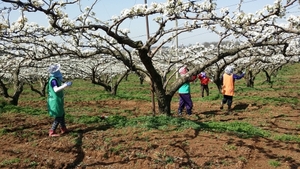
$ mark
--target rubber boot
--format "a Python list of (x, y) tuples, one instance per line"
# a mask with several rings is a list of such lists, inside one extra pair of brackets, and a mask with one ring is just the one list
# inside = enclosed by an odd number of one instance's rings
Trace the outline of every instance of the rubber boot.
[(187, 109), (187, 113), (190, 117), (192, 114), (192, 113), (191, 109)]
[(50, 137), (54, 137), (61, 136), (54, 131), (55, 130), (50, 129), (49, 131), (49, 135)]
[(231, 114), (231, 109), (232, 111), (231, 106), (232, 105), (228, 105), (228, 109), (227, 110), (228, 114)]
[(228, 105), (228, 111), (232, 110), (231, 109), (231, 105)]
[(61, 130), (61, 134), (65, 134), (69, 132), (69, 130), (65, 127), (63, 127), (59, 130)]
[(181, 116), (182, 116), (182, 110), (178, 110), (178, 115)]
[(223, 108), (223, 104), (224, 106), (223, 101), (221, 101), (221, 105), (220, 108), (222, 111)]

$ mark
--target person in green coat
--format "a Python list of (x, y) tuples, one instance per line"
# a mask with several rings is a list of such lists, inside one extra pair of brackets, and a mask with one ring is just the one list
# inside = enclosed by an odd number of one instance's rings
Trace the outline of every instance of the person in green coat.
[(59, 124), (62, 135), (63, 134), (68, 132), (65, 122), (64, 100), (64, 96), (63, 89), (67, 87), (72, 85), (72, 82), (67, 82), (63, 83), (63, 77), (60, 71), (60, 64), (54, 64), (49, 67), (49, 71), (50, 75), (47, 86), (48, 88), (48, 95), (47, 104), (49, 115), (54, 118), (54, 121), (50, 130), (49, 131), (49, 136), (54, 137), (52, 136), (57, 136), (61, 135), (55, 132), (57, 128)]

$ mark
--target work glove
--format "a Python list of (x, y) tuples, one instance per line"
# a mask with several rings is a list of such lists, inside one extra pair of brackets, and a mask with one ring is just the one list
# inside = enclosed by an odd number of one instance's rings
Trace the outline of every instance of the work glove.
[(243, 71), (242, 69), (242, 74), (245, 74), (246, 73), (246, 69), (244, 69)]
[(72, 84), (73, 83), (69, 81), (69, 82), (64, 83), (68, 86), (71, 86)]

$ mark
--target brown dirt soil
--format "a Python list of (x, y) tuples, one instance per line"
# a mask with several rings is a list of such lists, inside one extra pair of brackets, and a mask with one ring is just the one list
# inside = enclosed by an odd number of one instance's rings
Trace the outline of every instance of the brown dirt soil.
[[(68, 128), (75, 131), (59, 137), (48, 137), (48, 131), (53, 119), (47, 116), (43, 117), (26, 116), (19, 114), (2, 114), (0, 127), (7, 129), (7, 134), (2, 134), (0, 143), (1, 147), (0, 160), (0, 168), (62, 168), (68, 169), (75, 168), (90, 169), (99, 168), (122, 169), (158, 169), (162, 168), (169, 169), (183, 168), (204, 169), (216, 168), (221, 169), (266, 169), (270, 168), (297, 169), (300, 165), (300, 143), (294, 142), (273, 141), (267, 138), (252, 138), (244, 139), (230, 133), (220, 133), (189, 129), (181, 131), (173, 130), (146, 130), (133, 128), (117, 129), (104, 126), (88, 126), (81, 124), (69, 124)], [(274, 131), (281, 134), (294, 134), (299, 135), (299, 108), (288, 105), (271, 106), (267, 105), (257, 105), (235, 100), (233, 114), (226, 114), (226, 110), (219, 110), (219, 102), (204, 103), (200, 101), (194, 102), (194, 113), (192, 117), (182, 116), (197, 122), (213, 121), (244, 121), (267, 130)], [(76, 106), (89, 106), (90, 110), (95, 110), (105, 107), (116, 107), (133, 112), (132, 116), (140, 116), (151, 110), (151, 103), (138, 101), (108, 100), (104, 101), (77, 102)], [(44, 106), (45, 102), (22, 102), (19, 106), (32, 105), (39, 108)], [(171, 109), (176, 110), (178, 105), (173, 104)], [(67, 102), (66, 107), (71, 106)]]

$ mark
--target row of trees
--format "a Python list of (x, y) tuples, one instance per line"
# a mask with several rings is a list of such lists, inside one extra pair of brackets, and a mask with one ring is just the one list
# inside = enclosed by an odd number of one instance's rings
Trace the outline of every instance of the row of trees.
[[(45, 84), (48, 76), (47, 67), (54, 62), (60, 62), (64, 68), (64, 74), (69, 78), (79, 78), (90, 79), (92, 83), (101, 85), (112, 94), (116, 94), (118, 85), (130, 72), (134, 72), (143, 79), (149, 79), (154, 100), (156, 97), (159, 113), (171, 114), (170, 106), (172, 98), (182, 84), (193, 74), (197, 74), (204, 70), (210, 73), (214, 78), (216, 85), (220, 88), (219, 78), (226, 65), (235, 65), (238, 71), (247, 68), (248, 72), (247, 77), (249, 86), (253, 86), (255, 75), (260, 71), (264, 71), (269, 76), (285, 64), (292, 62), (299, 62), (299, 26), (300, 18), (295, 16), (287, 16), (287, 7), (295, 5), (296, 0), (286, 2), (276, 0), (273, 5), (270, 5), (254, 14), (248, 14), (238, 9), (232, 12), (227, 9), (223, 8), (218, 12), (217, 4), (212, 0), (208, 0), (201, 2), (170, 0), (164, 3), (153, 3), (147, 6), (143, 4), (134, 6), (130, 9), (124, 10), (121, 15), (105, 22), (98, 19), (92, 6), (83, 10), (79, 7), (82, 14), (76, 18), (70, 19), (64, 9), (81, 1), (78, 0), (52, 1), (46, 3), (42, 1), (2, 0), (8, 6), (3, 8), (1, 14), (2, 18), (1, 22), (0, 63), (1, 70), (0, 75), (0, 84), (2, 97), (10, 98), (13, 104), (17, 104), (18, 98), (22, 92), (24, 83), (30, 84), (36, 81), (40, 81), (41, 89), (36, 89), (31, 85), (33, 90), (45, 96)], [(220, 40), (211, 46), (199, 44), (177, 48), (165, 46), (177, 36), (181, 34), (190, 32), (197, 29), (206, 29), (218, 35)], [(145, 42), (131, 39), (129, 29), (120, 29), (125, 21), (136, 18), (152, 16), (154, 21), (157, 25), (157, 30)], [(28, 11), (47, 16), (49, 25), (45, 27), (29, 21), (26, 17)], [(177, 78), (174, 82), (172, 79), (181, 65), (188, 65), (192, 68), (187, 76)], [(11, 10), (18, 10), (22, 13), (17, 21), (11, 22), (9, 18)], [(168, 26), (177, 20), (185, 23), (175, 28)], [(8, 82), (14, 86), (14, 93), (9, 96), (8, 91)]]

